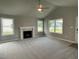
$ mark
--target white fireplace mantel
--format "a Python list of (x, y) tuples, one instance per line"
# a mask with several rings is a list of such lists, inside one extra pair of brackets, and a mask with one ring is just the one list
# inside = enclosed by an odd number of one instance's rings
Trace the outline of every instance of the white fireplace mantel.
[(33, 26), (28, 26), (30, 27), (20, 27), (20, 36), (21, 40), (25, 39), (23, 37), (23, 31), (32, 31), (32, 36), (35, 37), (35, 33), (34, 28)]

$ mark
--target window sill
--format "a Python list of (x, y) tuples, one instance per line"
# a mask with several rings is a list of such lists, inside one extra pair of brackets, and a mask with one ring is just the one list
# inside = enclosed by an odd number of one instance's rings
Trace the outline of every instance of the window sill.
[(48, 32), (51, 34), (57, 34), (62, 35), (64, 33), (60, 33)]
[(2, 35), (0, 36), (4, 37), (15, 36), (13, 35), (15, 34), (11, 35)]

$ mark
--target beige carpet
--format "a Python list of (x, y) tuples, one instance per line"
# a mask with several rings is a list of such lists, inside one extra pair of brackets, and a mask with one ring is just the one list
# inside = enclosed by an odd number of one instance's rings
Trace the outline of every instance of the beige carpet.
[(69, 43), (62, 41), (54, 39), (50, 39), (46, 37), (40, 37), (42, 38), (28, 39), (21, 41), (17, 41), (11, 42), (0, 44), (0, 59), (77, 59), (77, 48), (72, 45)]

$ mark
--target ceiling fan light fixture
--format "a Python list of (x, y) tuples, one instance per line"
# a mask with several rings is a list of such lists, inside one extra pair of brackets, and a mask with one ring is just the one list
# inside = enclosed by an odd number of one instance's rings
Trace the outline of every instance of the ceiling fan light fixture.
[(42, 8), (38, 8), (37, 11), (42, 12), (44, 10)]
[(38, 0), (38, 4), (37, 9), (38, 12), (43, 12), (43, 5), (41, 4), (41, 0)]
[(39, 4), (37, 10), (37, 11), (42, 12), (43, 10), (43, 5), (41, 4)]

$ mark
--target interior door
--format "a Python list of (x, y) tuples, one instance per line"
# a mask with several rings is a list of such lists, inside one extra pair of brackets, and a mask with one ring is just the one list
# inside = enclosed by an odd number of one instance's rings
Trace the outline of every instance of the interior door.
[(78, 43), (78, 16), (76, 19), (75, 30), (75, 42)]

